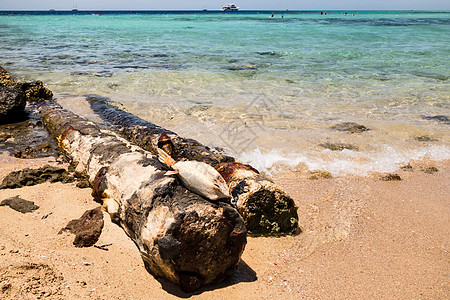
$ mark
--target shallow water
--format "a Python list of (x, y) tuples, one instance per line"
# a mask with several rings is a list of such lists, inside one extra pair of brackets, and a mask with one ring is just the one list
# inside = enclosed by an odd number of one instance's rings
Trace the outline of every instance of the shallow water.
[[(67, 14), (0, 14), (0, 63), (22, 79), (36, 78), (45, 81), (60, 99), (95, 93), (121, 103), (127, 110), (153, 122), (212, 146), (220, 147), (263, 170), (327, 170), (335, 174), (363, 174), (392, 171), (413, 159), (429, 159), (440, 160), (450, 158), (450, 142), (449, 125), (445, 118), (427, 119), (423, 117), (441, 115), (450, 117), (450, 48), (450, 12), (406, 12), (362, 12), (356, 15), (344, 15), (340, 12), (330, 12), (325, 16), (318, 13), (278, 12), (273, 19), (268, 12), (241, 12), (236, 14), (204, 13), (104, 13), (100, 16), (89, 13)], [(358, 135), (330, 130), (331, 126), (343, 122), (356, 122), (372, 129)], [(329, 142), (351, 144), (356, 150), (331, 151), (318, 145)]]

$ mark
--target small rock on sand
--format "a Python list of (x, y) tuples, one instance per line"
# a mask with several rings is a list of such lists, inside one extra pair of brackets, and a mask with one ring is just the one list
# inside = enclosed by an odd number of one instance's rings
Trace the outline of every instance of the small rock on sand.
[(0, 204), (0, 206), (8, 206), (13, 209), (19, 212), (24, 213), (29, 213), (39, 208), (39, 206), (35, 205), (34, 202), (29, 201), (23, 199), (18, 196), (16, 196), (3, 200)]
[(101, 206), (91, 210), (88, 210), (78, 219), (71, 220), (65, 227), (60, 230), (59, 234), (65, 231), (68, 231), (76, 235), (73, 244), (77, 247), (89, 247), (94, 245), (98, 240), (101, 234), (104, 225), (103, 214), (101, 210)]
[(429, 174), (433, 174), (437, 172), (439, 172), (439, 170), (435, 167), (431, 166), (433, 167), (429, 167), (422, 170), (425, 173)]
[(350, 144), (340, 143), (335, 143), (325, 142), (327, 143), (322, 143), (318, 145), (324, 148), (329, 149), (333, 151), (341, 151), (345, 149), (350, 150), (358, 151), (359, 150), (358, 147)]

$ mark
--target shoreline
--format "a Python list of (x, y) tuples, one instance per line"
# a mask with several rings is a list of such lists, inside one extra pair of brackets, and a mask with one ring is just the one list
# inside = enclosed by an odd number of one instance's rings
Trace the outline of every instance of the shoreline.
[[(72, 245), (73, 235), (57, 233), (69, 220), (80, 217), (85, 210), (99, 205), (91, 199), (90, 189), (77, 189), (74, 184), (48, 183), (17, 189), (0, 190), (0, 200), (18, 195), (41, 207), (32, 213), (22, 214), (4, 206), (0, 207), (1, 222), (0, 255), (3, 285), (12, 285), (4, 291), (15, 292), (20, 284), (31, 295), (50, 292), (49, 299), (69, 298), (134, 299), (191, 297), (197, 299), (253, 298), (268, 299), (282, 295), (294, 298), (331, 299), (365, 298), (396, 299), (442, 299), (450, 296), (448, 274), (448, 253), (450, 245), (449, 210), (450, 187), (450, 160), (438, 162), (423, 161), (413, 165), (414, 171), (398, 170), (403, 181), (383, 181), (376, 177), (345, 176), (328, 179), (310, 180), (292, 172), (277, 174), (275, 181), (291, 195), (297, 204), (302, 232), (298, 235), (274, 238), (250, 237), (237, 272), (230, 280), (222, 284), (204, 288), (192, 295), (185, 294), (172, 284), (158, 280), (146, 272), (135, 246), (118, 225), (113, 224), (105, 212), (105, 226), (97, 245), (109, 245), (107, 251), (96, 248), (76, 248)], [(18, 159), (3, 153), (0, 157), (0, 180), (10, 171), (31, 167), (35, 168), (55, 160), (50, 158)], [(432, 165), (438, 168), (438, 172), (427, 174), (419, 169)], [(40, 285), (33, 285), (33, 276), (40, 278)], [(24, 272), (22, 267), (36, 264)]]
[[(262, 115), (259, 123), (254, 120), (240, 117), (237, 111), (233, 114), (225, 111), (222, 115), (211, 109), (203, 110), (197, 105), (192, 106), (193, 113), (169, 107), (157, 108), (149, 104), (133, 106), (126, 101), (119, 101), (107, 98), (117, 106), (143, 119), (173, 131), (182, 136), (192, 138), (208, 146), (224, 149), (227, 154), (235, 157), (261, 171), (271, 174), (278, 174), (280, 169), (295, 172), (303, 172), (306, 177), (310, 172), (323, 171), (330, 172), (333, 176), (352, 175), (370, 176), (371, 173), (395, 172), (399, 167), (425, 159), (440, 161), (450, 158), (449, 137), (446, 131), (448, 124), (427, 120), (418, 120), (424, 124), (417, 126), (400, 122), (382, 124), (381, 120), (356, 120), (352, 118), (343, 117), (317, 123), (303, 121), (280, 127), (268, 123), (269, 117)], [(96, 123), (102, 121), (91, 109), (84, 96), (73, 96), (56, 94), (57, 102), (66, 108)], [(349, 122), (369, 127), (368, 131), (360, 133), (351, 133), (330, 128)]]

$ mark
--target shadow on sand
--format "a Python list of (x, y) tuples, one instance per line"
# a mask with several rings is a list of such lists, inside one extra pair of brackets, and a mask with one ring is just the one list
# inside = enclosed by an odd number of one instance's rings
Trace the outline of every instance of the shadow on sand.
[(181, 290), (181, 288), (177, 285), (161, 278), (157, 279), (160, 283), (162, 288), (167, 292), (178, 297), (183, 298), (189, 298), (192, 296), (201, 294), (208, 291), (224, 288), (233, 285), (243, 282), (253, 282), (257, 280), (257, 275), (255, 271), (243, 261), (241, 260), (238, 265), (236, 272), (228, 279), (222, 282), (210, 285), (203, 286), (196, 291), (191, 293), (187, 293)]

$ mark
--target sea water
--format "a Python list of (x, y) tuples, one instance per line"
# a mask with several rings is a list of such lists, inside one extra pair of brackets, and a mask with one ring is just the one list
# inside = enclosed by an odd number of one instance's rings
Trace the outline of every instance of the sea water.
[[(213, 147), (223, 148), (226, 152), (269, 172), (288, 170), (327, 170), (335, 175), (393, 171), (412, 160), (421, 159), (442, 160), (450, 158), (450, 89), (450, 11), (372, 11), (350, 12), (332, 11), (327, 13), (282, 11), (276, 12), (254, 11), (236, 13), (198, 12), (0, 12), (0, 64), (22, 80), (40, 79), (44, 81), (62, 103), (69, 103), (74, 107), (82, 107), (83, 95), (96, 95), (108, 98), (138, 116)], [(354, 134), (332, 130), (332, 126), (344, 122), (356, 122), (372, 130)], [(325, 148), (327, 144), (345, 144), (347, 149), (336, 151)]]

